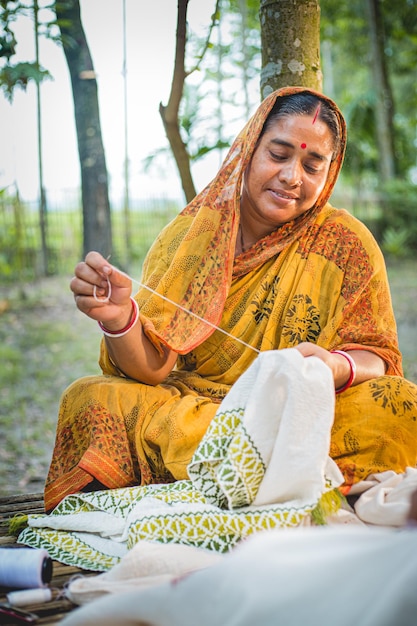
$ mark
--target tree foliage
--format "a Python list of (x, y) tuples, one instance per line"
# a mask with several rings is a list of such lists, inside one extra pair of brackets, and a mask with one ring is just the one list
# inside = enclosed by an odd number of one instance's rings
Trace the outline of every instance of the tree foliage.
[[(176, 100), (177, 114), (177, 132), (191, 163), (213, 152), (219, 152), (219, 159), (242, 124), (249, 116), (260, 100), (261, 48), (266, 55), (267, 43), (261, 41), (261, 23), (267, 9), (271, 7), (282, 13), (285, 8), (315, 6), (320, 5), (320, 44), (323, 75), (323, 91), (337, 101), (347, 119), (349, 131), (348, 151), (343, 172), (344, 181), (354, 188), (381, 188), (379, 133), (376, 112), (380, 98), (372, 80), (374, 65), (371, 53), (369, 20), (364, 0), (352, 0), (342, 3), (336, 0), (219, 0), (217, 18), (207, 23), (207, 32), (197, 38), (188, 24), (183, 68), (184, 74), (182, 97)], [(378, 0), (381, 16), (383, 36), (382, 54), (393, 99), (393, 114), (395, 172), (399, 179), (409, 181), (417, 176), (416, 140), (417, 130), (417, 86), (414, 78), (417, 61), (417, 0)], [(34, 67), (28, 60), (13, 69), (13, 57), (17, 44), (13, 32), (13, 23), (20, 11), (30, 11), (30, 2), (2, 0), (0, 4), (0, 17), (3, 31), (0, 37), (0, 82), (4, 93), (10, 98), (15, 87), (25, 88), (30, 80), (40, 80), (48, 76), (47, 69)], [(43, 24), (43, 32), (56, 37), (52, 20)], [(271, 34), (280, 44), (283, 40), (271, 22)], [(286, 26), (284, 35), (294, 35), (294, 23)], [(70, 39), (72, 35), (70, 24), (62, 32)], [(295, 80), (299, 85), (305, 77), (295, 74)], [(280, 80), (288, 84), (290, 79), (281, 75)], [(217, 0), (211, 0), (214, 14)], [(304, 84), (314, 86), (309, 78)], [(192, 4), (200, 0), (186, 0)]]
[(14, 89), (19, 88), (26, 90), (27, 86), (30, 81), (39, 82), (47, 78), (51, 78), (50, 74), (47, 70), (40, 67), (35, 63), (25, 62), (19, 62), (14, 64), (8, 63), (0, 69), (0, 84), (8, 100), (12, 103), (13, 97)]
[[(279, 43), (283, 40), (267, 11), (273, 10), (281, 15), (295, 8), (299, 10), (311, 5), (317, 10), (318, 2), (258, 0), (244, 3), (238, 0), (222, 0), (220, 7), (220, 25), (223, 35), (221, 41), (215, 40), (213, 46), (207, 50), (201, 70), (193, 82), (187, 82), (180, 108), (180, 130), (191, 160), (229, 145), (234, 133), (233, 118), (242, 118), (245, 88), (249, 82), (268, 85), (266, 78), (261, 78), (261, 50), (264, 65), (268, 63), (268, 42), (264, 39), (261, 46), (261, 31), (264, 21), (268, 21), (272, 39)], [(376, 189), (386, 177), (381, 171), (381, 133), (376, 113), (381, 97), (376, 90), (373, 75), (375, 65), (372, 55), (369, 19), (364, 0), (352, 0), (348, 3), (341, 3), (337, 0), (320, 0), (320, 42), (315, 45), (321, 51), (321, 68), (323, 72), (323, 91), (335, 99), (346, 116), (349, 129), (349, 140), (343, 178), (358, 190), (364, 185)], [(383, 37), (383, 58), (393, 102), (392, 131), (396, 176), (408, 180), (417, 164), (415, 140), (417, 125), (417, 88), (413, 77), (417, 60), (417, 0), (398, 0), (394, 3), (384, 0), (377, 0), (381, 11), (381, 26)], [(320, 65), (313, 61), (314, 80), (306, 74), (300, 75), (295, 72), (289, 76), (275, 73), (270, 88), (276, 88), (285, 84), (304, 84), (319, 88)], [(253, 89), (246, 107), (246, 119), (259, 100), (259, 91), (253, 99)], [(246, 45), (241, 48), (242, 22), (244, 18), (243, 4), (247, 12), (248, 26), (244, 36)], [(291, 28), (286, 27), (288, 52), (290, 40), (296, 41), (294, 21), (290, 22)], [(189, 32), (187, 54), (192, 55), (195, 41)], [(233, 120), (225, 126), (224, 119)]]
[[(173, 79), (168, 104), (160, 106), (160, 112), (181, 179), (186, 199), (190, 200), (196, 194), (191, 172), (192, 163), (214, 151), (221, 152), (228, 148), (236, 130), (235, 121), (249, 116), (254, 104), (259, 102), (259, 74), (260, 44), (258, 13), (258, 0), (213, 0), (213, 12), (205, 34), (198, 37), (191, 29), (186, 17), (189, 0), (180, 0), (178, 4), (177, 38)], [(150, 155), (146, 164), (147, 169), (166, 151), (160, 150)], [(256, 91), (250, 87), (256, 83)]]
[[(186, 71), (185, 64), (187, 37), (187, 12), (189, 0), (178, 0), (175, 58), (174, 68), (169, 99), (167, 105), (160, 104), (159, 110), (170, 146), (177, 166), (182, 186), (187, 202), (191, 201), (196, 194), (195, 188), (191, 173), (190, 165), (190, 161), (186, 145), (181, 137), (179, 119), (179, 111), (184, 89), (185, 80), (190, 72), (195, 70), (195, 68), (189, 72)], [(205, 51), (209, 48), (210, 42), (208, 37), (204, 48), (199, 59), (203, 58)], [(215, 15), (212, 20), (212, 26), (216, 17)]]
[[(324, 91), (334, 98), (341, 107), (347, 119), (349, 130), (349, 142), (345, 170), (353, 180), (359, 175), (376, 185), (378, 180), (378, 162), (380, 158), (375, 111), (377, 98), (372, 75), (374, 67), (372, 58), (369, 26), (366, 13), (366, 3), (361, 0), (352, 0), (348, 3), (341, 3), (336, 0), (320, 0), (321, 10), (321, 41), (323, 54)], [(414, 75), (417, 62), (417, 0), (398, 0), (394, 3), (387, 0), (379, 0), (384, 36), (384, 60), (393, 96), (395, 114), (393, 120), (395, 139), (396, 176), (407, 178), (416, 162), (416, 148), (414, 144), (417, 126), (417, 91)]]
[[(41, 83), (44, 79), (51, 78), (49, 71), (41, 66), (36, 62), (25, 61), (21, 62), (13, 62), (13, 58), (16, 54), (18, 43), (15, 37), (14, 30), (14, 23), (22, 15), (33, 16), (33, 6), (19, 1), (11, 0), (3, 0), (0, 4), (0, 24), (2, 33), (0, 36), (0, 58), (2, 62), (0, 69), (0, 86), (6, 98), (11, 102), (13, 101), (14, 90), (19, 87), (25, 91), (30, 81)], [(53, 23), (47, 21), (41, 24), (43, 34), (49, 37), (53, 37)]]

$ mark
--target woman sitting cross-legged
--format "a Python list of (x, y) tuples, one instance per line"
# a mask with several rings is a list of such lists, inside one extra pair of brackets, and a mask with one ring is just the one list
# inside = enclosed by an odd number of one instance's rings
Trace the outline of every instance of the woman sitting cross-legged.
[(109, 264), (98, 252), (92, 252), (76, 267), (71, 286), (78, 309), (100, 324), (104, 333), (100, 358), (102, 375), (83, 378), (71, 384), (62, 397), (54, 452), (45, 489), (45, 509), (50, 510), (68, 494), (98, 486), (113, 488), (138, 484), (162, 483), (187, 478), (187, 467), (222, 399), (261, 351), (295, 348), (305, 357), (314, 356), (325, 362), (332, 372), (336, 401), (330, 453), (343, 474), (345, 494), (352, 485), (371, 474), (388, 470), (403, 472), (407, 466), (415, 467), (417, 458), (417, 386), (404, 379), (388, 282), (382, 253), (368, 229), (345, 210), (333, 208), (328, 202), (342, 165), (346, 142), (345, 122), (337, 106), (326, 96), (304, 88), (285, 88), (269, 95), (239, 134), (214, 180), (162, 231), (147, 254), (140, 289), (132, 299), (132, 279)]

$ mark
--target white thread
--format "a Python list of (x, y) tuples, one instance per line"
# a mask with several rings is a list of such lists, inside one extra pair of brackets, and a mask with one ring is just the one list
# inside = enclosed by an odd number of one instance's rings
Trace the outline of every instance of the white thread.
[(0, 585), (6, 587), (24, 589), (43, 587), (51, 580), (52, 572), (52, 562), (46, 550), (42, 549), (20, 548), (6, 548), (0, 548)]
[(128, 276), (131, 281), (135, 283), (141, 287), (146, 289), (155, 295), (159, 296), (162, 299), (173, 305), (204, 323), (207, 325), (224, 334), (233, 340), (241, 344), (259, 354), (260, 351), (244, 341), (222, 329), (209, 321), (201, 317), (192, 311), (173, 301), (138, 281)]
[[(164, 296), (148, 286), (134, 279), (124, 272), (117, 270), (134, 283), (145, 289), (188, 314), (194, 317), (203, 323), (220, 332), (237, 342), (258, 354), (260, 353), (260, 351), (244, 341), (237, 337), (236, 337), (207, 320), (190, 310)], [(93, 295), (96, 301), (101, 302), (109, 302), (111, 295), (111, 283), (108, 276), (107, 278), (108, 290), (106, 297), (102, 298), (98, 298), (96, 291), (97, 289), (95, 284), (93, 288)]]
[(28, 606), (32, 604), (42, 604), (51, 601), (52, 597), (52, 593), (51, 589), (47, 588), (37, 588), (35, 589), (29, 589), (18, 591), (11, 592), (7, 594), (7, 599), (10, 605), (17, 607), (21, 607)]
[(97, 294), (97, 285), (93, 285), (93, 293), (94, 299), (98, 302), (103, 302), (105, 303), (110, 301), (112, 291), (111, 284), (111, 283), (108, 276), (106, 277), (107, 281), (107, 295), (103, 297), (98, 297)]
[(65, 582), (58, 598), (65, 598), (71, 600), (71, 594), (69, 590), (71, 584), (75, 581), (80, 579), (84, 579), (86, 577), (82, 574), (75, 574), (72, 576)]

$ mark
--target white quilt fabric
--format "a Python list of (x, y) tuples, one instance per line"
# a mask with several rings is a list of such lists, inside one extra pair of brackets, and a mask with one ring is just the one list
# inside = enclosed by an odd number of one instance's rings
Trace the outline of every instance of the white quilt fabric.
[(66, 498), (50, 516), (30, 516), (29, 527), (20, 534), (19, 542), (46, 549), (53, 558), (75, 566), (106, 572), (96, 577), (80, 577), (70, 583), (66, 593), (75, 603), (87, 605), (64, 619), (64, 626), (112, 625), (185, 626), (254, 626), (316, 624), (323, 626), (415, 626), (417, 613), (417, 529), (405, 528), (412, 493), (417, 490), (417, 469), (409, 468), (401, 476), (389, 471), (370, 477), (351, 491), (359, 495), (354, 510), (346, 507), (328, 518), (329, 527), (309, 528), (311, 514), (324, 494), (344, 482), (341, 473), (328, 454), (334, 413), (334, 390), (330, 369), (316, 357), (303, 358), (296, 349), (262, 353), (225, 398), (188, 467), (190, 480), (170, 484), (78, 494)]
[(220, 561), (182, 578), (147, 589), (138, 588), (134, 591), (104, 597), (76, 610), (63, 621), (63, 626), (130, 626), (134, 625), (161, 626), (253, 626), (257, 624), (264, 626), (298, 626), (305, 624), (328, 626), (415, 626), (417, 613), (417, 530), (402, 530), (370, 529), (366, 527), (335, 526), (293, 529), (260, 533), (247, 540)]
[(329, 456), (330, 432), (334, 417), (334, 392), (331, 370), (317, 357), (304, 358), (295, 348), (289, 350), (263, 352), (233, 387), (219, 408), (189, 466), (190, 480), (169, 484), (77, 494), (66, 497), (50, 515), (30, 516), (29, 525), (19, 536), (19, 541), (28, 545), (45, 548), (54, 559), (86, 569), (101, 571), (108, 570), (119, 562), (121, 557), (139, 541), (173, 542), (226, 553), (242, 539), (262, 530), (300, 526), (310, 522), (312, 512), (326, 492), (333, 490), (343, 482), (342, 474)]

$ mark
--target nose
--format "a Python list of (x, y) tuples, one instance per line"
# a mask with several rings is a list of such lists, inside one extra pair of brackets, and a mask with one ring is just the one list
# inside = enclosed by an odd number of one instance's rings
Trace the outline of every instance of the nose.
[(293, 158), (284, 163), (281, 168), (279, 174), (279, 178), (281, 182), (291, 187), (297, 187), (302, 185), (302, 164), (297, 158)]

